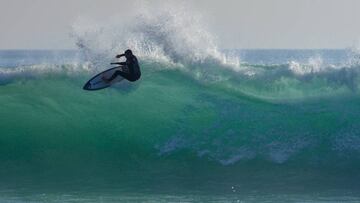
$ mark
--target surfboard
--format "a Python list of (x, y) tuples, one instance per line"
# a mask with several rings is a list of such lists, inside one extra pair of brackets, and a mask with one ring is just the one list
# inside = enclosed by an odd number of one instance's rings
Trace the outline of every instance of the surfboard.
[(111, 82), (107, 82), (103, 80), (103, 77), (108, 78), (110, 78), (113, 74), (114, 72), (118, 70), (122, 70), (122, 67), (124, 66), (120, 66), (112, 68), (111, 68), (100, 73), (91, 78), (83, 87), (84, 90), (90, 90), (90, 91), (103, 89), (109, 87), (114, 84), (123, 80), (124, 78), (120, 76), (118, 76), (113, 80)]

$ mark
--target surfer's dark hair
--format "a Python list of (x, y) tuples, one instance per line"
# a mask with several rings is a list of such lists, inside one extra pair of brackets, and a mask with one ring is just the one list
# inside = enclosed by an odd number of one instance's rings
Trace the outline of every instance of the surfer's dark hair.
[(132, 51), (129, 49), (128, 48), (125, 52), (126, 55), (133, 55)]

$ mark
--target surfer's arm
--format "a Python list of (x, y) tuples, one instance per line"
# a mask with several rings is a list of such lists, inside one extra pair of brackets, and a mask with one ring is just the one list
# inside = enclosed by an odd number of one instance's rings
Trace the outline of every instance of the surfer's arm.
[(126, 65), (126, 62), (117, 62), (115, 63), (111, 63), (111, 65)]
[(116, 55), (116, 58), (119, 58), (126, 55), (124, 54), (119, 54), (121, 55)]

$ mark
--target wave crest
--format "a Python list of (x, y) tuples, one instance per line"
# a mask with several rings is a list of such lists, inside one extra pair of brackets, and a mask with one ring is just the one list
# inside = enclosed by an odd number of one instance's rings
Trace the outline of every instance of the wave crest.
[(89, 63), (75, 63), (73, 64), (39, 64), (23, 66), (19, 66), (12, 68), (4, 67), (0, 67), (0, 84), (5, 84), (17, 79), (21, 79), (36, 78), (52, 75), (64, 75), (68, 77), (76, 76), (84, 73), (85, 72), (93, 72), (95, 71)]

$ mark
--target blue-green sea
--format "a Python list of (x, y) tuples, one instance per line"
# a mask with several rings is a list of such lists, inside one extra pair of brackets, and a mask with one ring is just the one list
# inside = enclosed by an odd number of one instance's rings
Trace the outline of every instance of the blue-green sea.
[(236, 63), (209, 57), (189, 61), (184, 57), (171, 60), (139, 54), (142, 78), (134, 83), (124, 81), (102, 91), (86, 91), (81, 88), (93, 75), (108, 68), (113, 56), (108, 54), (103, 61), (92, 61), (97, 57), (88, 58), (89, 50), (76, 51), (2, 50), (0, 54), (0, 202), (179, 202), (360, 202), (360, 101), (359, 88), (360, 81), (358, 57), (352, 50), (224, 50), (220, 52), (238, 59)]

